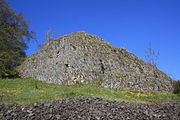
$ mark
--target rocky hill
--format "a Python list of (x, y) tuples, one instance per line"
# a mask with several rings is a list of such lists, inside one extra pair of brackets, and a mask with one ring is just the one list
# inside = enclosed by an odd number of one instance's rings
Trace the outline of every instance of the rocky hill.
[(23, 64), (18, 68), (19, 73), (21, 77), (31, 77), (49, 83), (66, 84), (70, 85), (83, 82), (90, 82), (95, 81), (100, 86), (105, 88), (122, 89), (148, 90), (153, 90), (167, 92), (172, 92), (173, 90), (172, 80), (165, 74), (150, 64), (146, 63), (134, 55), (123, 48), (115, 48), (110, 44), (104, 40), (95, 35), (93, 35), (83, 32), (77, 32), (70, 34), (51, 41), (44, 46), (44, 48), (35, 54), (27, 58)]

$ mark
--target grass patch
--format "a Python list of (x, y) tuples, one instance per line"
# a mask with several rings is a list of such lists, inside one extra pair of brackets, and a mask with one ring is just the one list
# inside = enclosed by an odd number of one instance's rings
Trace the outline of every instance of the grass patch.
[(35, 80), (31, 79), (0, 79), (0, 102), (7, 103), (8, 103), (31, 104), (37, 102), (45, 102), (55, 100), (60, 98), (81, 97), (98, 97), (103, 98), (109, 100), (113, 100), (131, 102), (175, 102), (180, 101), (180, 96), (173, 94), (169, 93), (165, 93), (150, 91), (143, 92), (143, 94), (139, 93), (135, 93), (130, 91), (116, 90), (102, 88), (98, 88), (98, 87), (85, 84), (78, 84), (69, 86), (65, 85), (50, 84)]

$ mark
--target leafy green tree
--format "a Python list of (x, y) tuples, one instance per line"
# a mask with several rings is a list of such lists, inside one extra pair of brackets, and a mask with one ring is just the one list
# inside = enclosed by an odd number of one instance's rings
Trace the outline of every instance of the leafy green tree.
[(30, 31), (28, 25), (27, 26), (27, 21), (23, 18), (22, 14), (16, 14), (14, 10), (8, 6), (7, 0), (0, 0), (0, 77), (10, 77), (15, 75), (15, 67), (19, 65), (23, 61), (26, 56), (25, 51), (28, 48), (27, 43), (28, 41), (33, 38), (33, 33), (35, 32)]

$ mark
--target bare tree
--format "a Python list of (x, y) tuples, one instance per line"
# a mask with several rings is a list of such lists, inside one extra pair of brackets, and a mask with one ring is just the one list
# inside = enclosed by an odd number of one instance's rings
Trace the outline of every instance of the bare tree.
[(54, 39), (54, 31), (53, 33), (52, 29), (50, 29), (46, 32), (45, 33), (45, 43), (46, 43)]
[(146, 48), (145, 53), (145, 58), (147, 61), (149, 63), (156, 67), (157, 65), (157, 61), (159, 57), (159, 51), (155, 51), (152, 47), (150, 43), (149, 46)]
[(46, 43), (47, 43), (54, 39), (54, 31), (53, 33), (52, 29), (47, 29), (49, 30), (45, 32), (45, 35), (44, 40), (45, 40), (44, 44), (39, 43), (38, 41), (36, 42), (38, 46), (39, 49), (42, 49)]

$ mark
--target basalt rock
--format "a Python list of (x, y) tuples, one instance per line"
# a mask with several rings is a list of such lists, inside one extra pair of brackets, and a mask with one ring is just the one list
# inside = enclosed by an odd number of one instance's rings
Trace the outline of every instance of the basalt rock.
[(76, 32), (71, 34), (70, 34), (51, 41), (44, 46), (44, 48), (35, 54), (27, 58), (23, 64), (18, 68), (19, 73), (21, 77), (29, 77), (50, 83), (65, 84), (71, 85), (76, 83), (98, 81), (99, 85), (106, 88), (123, 89), (153, 90), (167, 92), (172, 92), (173, 90), (172, 80), (164, 73), (159, 70), (155, 67), (148, 63), (146, 63), (134, 55), (123, 48), (116, 48), (104, 40), (95, 35), (93, 35), (83, 32)]
[(37, 103), (33, 105), (29, 106), (24, 106), (15, 104), (9, 105), (1, 104), (0, 102), (0, 119), (5, 120), (179, 120), (180, 116), (180, 104), (179, 102), (175, 103), (172, 102), (168, 103), (158, 103), (154, 104), (150, 103), (147, 104), (143, 103), (131, 103), (114, 101), (110, 101), (99, 98), (70, 98), (68, 99), (62, 99), (48, 103)]

